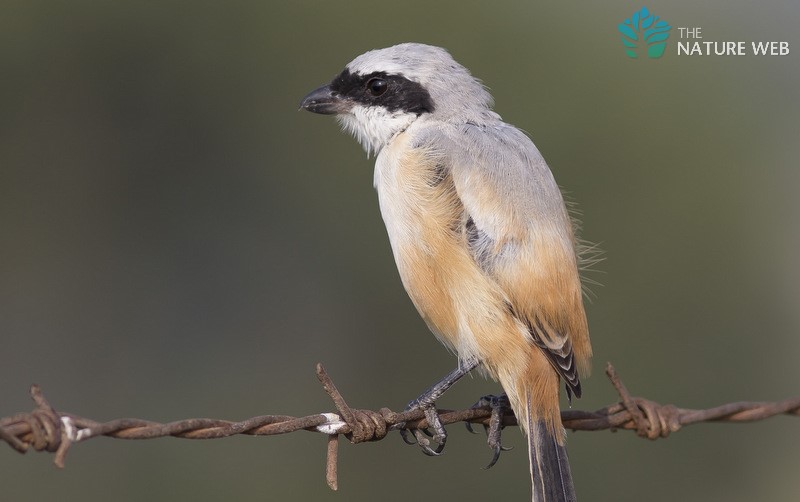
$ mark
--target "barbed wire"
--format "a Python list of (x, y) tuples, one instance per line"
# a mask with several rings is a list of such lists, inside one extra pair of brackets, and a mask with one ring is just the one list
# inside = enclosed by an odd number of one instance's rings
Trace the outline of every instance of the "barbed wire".
[[(337, 490), (338, 437), (343, 434), (352, 444), (381, 440), (392, 430), (427, 430), (428, 424), (421, 409), (398, 413), (384, 407), (377, 411), (354, 409), (349, 406), (321, 364), (316, 365), (316, 375), (334, 403), (337, 413), (327, 412), (301, 417), (282, 415), (263, 415), (236, 422), (217, 419), (195, 418), (166, 423), (130, 418), (99, 422), (70, 413), (58, 412), (50, 405), (37, 385), (32, 385), (30, 393), (37, 407), (32, 411), (0, 419), (0, 438), (21, 454), (31, 449), (55, 453), (54, 463), (63, 469), (67, 451), (73, 444), (100, 436), (124, 439), (150, 439), (168, 436), (189, 439), (216, 439), (242, 434), (262, 436), (284, 434), (300, 430), (315, 431), (328, 435), (326, 473), (326, 480), (331, 489)], [(621, 401), (595, 411), (564, 410), (560, 415), (565, 428), (573, 431), (634, 430), (638, 436), (653, 440), (666, 437), (684, 426), (704, 422), (752, 422), (782, 414), (800, 416), (800, 396), (777, 402), (736, 402), (702, 410), (680, 408), (633, 396), (629, 392), (612, 365), (607, 363), (606, 373), (620, 397)], [(441, 423), (446, 425), (458, 422), (488, 426), (493, 413), (487, 406), (461, 410), (438, 410)], [(510, 412), (502, 418), (504, 427), (517, 425), (516, 418)]]

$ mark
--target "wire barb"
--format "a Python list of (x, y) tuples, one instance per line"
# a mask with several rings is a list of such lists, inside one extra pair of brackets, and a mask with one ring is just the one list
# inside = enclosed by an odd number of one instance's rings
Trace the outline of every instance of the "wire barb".
[[(305, 430), (325, 433), (327, 437), (326, 482), (333, 491), (338, 489), (337, 469), (339, 434), (344, 435), (352, 444), (381, 440), (392, 430), (415, 430), (429, 428), (428, 421), (420, 409), (399, 413), (383, 407), (377, 411), (353, 409), (346, 402), (321, 364), (317, 364), (316, 374), (324, 389), (333, 402), (338, 413), (327, 412), (301, 417), (282, 415), (263, 415), (236, 422), (216, 419), (194, 418), (164, 424), (140, 419), (119, 419), (103, 423), (64, 412), (58, 412), (50, 405), (37, 385), (31, 387), (30, 393), (36, 407), (33, 411), (0, 419), (0, 439), (20, 453), (26, 453), (32, 446), (35, 450), (55, 453), (54, 464), (63, 468), (66, 454), (71, 445), (98, 436), (126, 439), (150, 439), (168, 436), (189, 439), (217, 439), (239, 434), (256, 435), (275, 435)], [(638, 436), (652, 440), (663, 438), (687, 425), (703, 422), (752, 422), (783, 414), (800, 417), (800, 396), (777, 402), (735, 402), (704, 410), (684, 409), (632, 396), (610, 362), (605, 371), (621, 401), (592, 412), (572, 410), (562, 410), (561, 417), (565, 429), (587, 431), (624, 429), (636, 431)], [(443, 426), (458, 422), (488, 426), (493, 417), (490, 406), (459, 410), (437, 410)], [(516, 419), (510, 411), (503, 414), (503, 426), (517, 425)]]

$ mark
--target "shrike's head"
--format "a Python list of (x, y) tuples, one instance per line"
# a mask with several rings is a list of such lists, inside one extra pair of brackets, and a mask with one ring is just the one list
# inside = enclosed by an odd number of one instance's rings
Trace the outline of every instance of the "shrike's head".
[(405, 43), (391, 47), (370, 51), (354, 59), (332, 82), (313, 91), (302, 100), (300, 107), (319, 114), (335, 114), (343, 128), (355, 136), (368, 153), (378, 152), (397, 134), (405, 130), (416, 120), (432, 119), (442, 121), (479, 121), (496, 115), (490, 111), (493, 99), (480, 82), (472, 76), (466, 68), (459, 64), (442, 48), (416, 43)]

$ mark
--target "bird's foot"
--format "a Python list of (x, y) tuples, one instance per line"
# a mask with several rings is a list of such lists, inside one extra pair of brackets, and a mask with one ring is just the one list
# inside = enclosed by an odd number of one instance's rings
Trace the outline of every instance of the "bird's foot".
[[(428, 389), (420, 396), (408, 404), (405, 411), (419, 409), (423, 410), (428, 426), (433, 432), (427, 429), (416, 429), (412, 431), (414, 439), (409, 439), (409, 432), (404, 428), (406, 424), (396, 424), (396, 428), (399, 428), (404, 441), (409, 444), (419, 444), (425, 454), (432, 456), (437, 456), (441, 454), (445, 446), (447, 434), (442, 424), (435, 406), (435, 402), (440, 397), (456, 382), (479, 364), (476, 359), (466, 359), (459, 362), (458, 367)], [(431, 441), (437, 445), (431, 448)]]
[[(487, 442), (493, 453), (491, 461), (484, 469), (488, 469), (495, 465), (503, 451), (507, 451), (513, 448), (502, 446), (501, 439), (501, 432), (504, 427), (503, 422), (504, 416), (510, 409), (510, 402), (505, 394), (499, 396), (490, 395), (482, 397), (472, 408), (482, 408), (487, 407), (491, 409), (491, 415), (489, 425), (483, 426), (488, 438)], [(466, 425), (469, 432), (476, 433), (468, 421)]]
[[(426, 455), (433, 456), (437, 456), (441, 455), (446, 443), (447, 434), (439, 418), (438, 412), (434, 403), (424, 399), (425, 395), (408, 403), (405, 411), (410, 411), (416, 409), (422, 409), (428, 424), (428, 428), (420, 429), (414, 429), (410, 431), (406, 429), (400, 429), (401, 438), (408, 444), (418, 444)], [(433, 442), (436, 447), (431, 447)], [(413, 440), (409, 437), (413, 434)]]

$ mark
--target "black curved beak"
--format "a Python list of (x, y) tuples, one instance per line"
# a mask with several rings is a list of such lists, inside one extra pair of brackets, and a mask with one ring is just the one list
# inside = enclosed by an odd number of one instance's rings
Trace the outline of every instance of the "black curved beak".
[(300, 108), (314, 113), (330, 115), (347, 112), (350, 108), (350, 104), (332, 91), (329, 85), (325, 85), (314, 90), (304, 97), (300, 104)]

